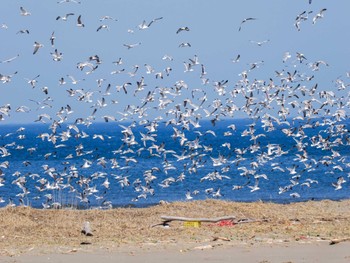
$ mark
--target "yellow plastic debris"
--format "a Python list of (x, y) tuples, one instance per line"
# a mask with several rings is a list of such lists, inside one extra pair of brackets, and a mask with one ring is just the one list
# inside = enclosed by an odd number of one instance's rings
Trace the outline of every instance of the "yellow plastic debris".
[(201, 222), (199, 221), (185, 221), (184, 223), (184, 227), (197, 227), (197, 228), (201, 226)]

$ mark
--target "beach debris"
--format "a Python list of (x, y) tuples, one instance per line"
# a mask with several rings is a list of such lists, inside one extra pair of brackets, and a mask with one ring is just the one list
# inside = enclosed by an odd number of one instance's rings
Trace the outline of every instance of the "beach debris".
[(205, 245), (201, 246), (198, 246), (193, 248), (193, 250), (200, 250), (211, 249), (215, 246), (211, 245)]
[(90, 242), (84, 241), (79, 244), (81, 245), (89, 245), (93, 244)]
[(348, 238), (334, 239), (330, 241), (329, 245), (332, 245), (337, 244), (341, 242), (343, 242), (350, 241), (350, 240), (349, 236)]
[(192, 218), (173, 216), (160, 216), (163, 221), (163, 222), (151, 225), (151, 228), (157, 226), (169, 226), (169, 222), (174, 221), (184, 221), (184, 226), (190, 227), (200, 227), (202, 222), (216, 223), (209, 226), (233, 226), (237, 224), (247, 223), (258, 222), (266, 222), (269, 220), (265, 219), (258, 219), (246, 218), (238, 219), (237, 220), (235, 216), (226, 216), (214, 218)]
[(229, 227), (235, 226), (235, 222), (234, 222), (231, 220), (222, 220), (216, 223), (211, 225), (212, 226), (222, 226), (220, 227), (227, 226), (231, 226)]
[(269, 220), (265, 219), (258, 219), (242, 218), (244, 219), (232, 220), (222, 220), (216, 223), (212, 224), (209, 225), (211, 226), (228, 227), (232, 227), (236, 225), (237, 224), (247, 223), (258, 222), (266, 222)]
[(185, 221), (183, 224), (184, 227), (193, 227), (197, 228), (201, 227), (201, 221)]
[(218, 244), (213, 244), (203, 245), (192, 248), (192, 250), (203, 250), (212, 249), (216, 247), (222, 246), (224, 244), (220, 243), (216, 243)]
[(169, 226), (168, 222), (164, 221), (163, 222), (151, 225), (150, 227), (152, 228), (157, 226), (161, 226), (165, 228), (170, 228), (170, 224)]
[(212, 240), (213, 241), (219, 241), (217, 240), (226, 241), (231, 241), (231, 239), (224, 237), (214, 236)]
[(84, 221), (83, 228), (81, 231), (81, 233), (85, 235), (86, 236), (93, 236), (91, 229), (90, 222), (86, 221), (85, 223)]
[(74, 248), (72, 249), (71, 249), (65, 252), (62, 253), (67, 254), (78, 252), (78, 249)]
[(224, 220), (232, 220), (236, 218), (235, 216), (227, 216), (212, 218), (189, 218), (185, 217), (169, 216), (161, 216), (161, 218), (162, 220), (170, 222), (171, 221), (192, 221), (209, 222), (214, 222), (212, 223), (218, 222)]
[(192, 218), (173, 216), (161, 216), (161, 218), (163, 221), (164, 222), (152, 225), (151, 226), (151, 227), (160, 226), (160, 225), (164, 226), (168, 225), (169, 222), (174, 221), (194, 222), (198, 222), (196, 224), (199, 226), (201, 222), (211, 222), (213, 223), (218, 222), (224, 220), (232, 220), (236, 218), (235, 216), (229, 216), (214, 218)]
[(295, 238), (296, 241), (307, 240), (309, 239), (309, 236), (306, 236), (302, 235)]

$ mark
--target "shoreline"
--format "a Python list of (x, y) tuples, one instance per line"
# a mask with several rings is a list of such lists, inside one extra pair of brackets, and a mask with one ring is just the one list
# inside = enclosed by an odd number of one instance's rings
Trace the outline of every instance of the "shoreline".
[[(274, 204), (285, 205), (297, 203), (318, 202), (324, 201), (339, 202), (350, 200), (350, 198), (334, 198), (336, 199), (328, 198), (317, 198), (305, 199), (301, 198), (295, 199), (287, 198), (280, 201), (277, 199), (261, 200), (263, 199), (255, 200), (237, 200), (225, 199), (221, 198), (221, 199), (204, 198), (202, 199), (190, 200), (186, 200), (170, 201), (160, 200), (159, 202), (147, 203), (144, 204), (136, 203), (118, 204), (113, 205), (109, 208), (94, 206), (87, 208), (83, 205), (79, 206), (68, 205), (64, 205), (57, 208), (50, 208), (46, 209), (41, 207), (33, 206), (24, 206), (31, 209), (46, 210), (99, 210), (122, 209), (145, 209), (150, 208), (164, 204), (170, 205), (173, 203), (186, 203), (195, 201), (202, 202), (208, 200), (215, 200), (224, 202), (239, 203), (255, 203)], [(8, 208), (6, 206), (0, 207), (0, 210)], [(25, 207), (23, 206), (15, 206), (18, 207)]]

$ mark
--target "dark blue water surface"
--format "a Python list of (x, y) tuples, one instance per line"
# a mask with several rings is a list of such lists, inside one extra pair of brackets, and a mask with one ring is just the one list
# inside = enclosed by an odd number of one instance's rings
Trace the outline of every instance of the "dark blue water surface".
[[(347, 129), (350, 123), (338, 123), (334, 125), (345, 125), (340, 133), (333, 124), (325, 124), (320, 120), (314, 120), (309, 127), (304, 123), (276, 124), (276, 130), (267, 131), (258, 120), (252, 125), (252, 120), (222, 120), (214, 125), (209, 121), (202, 121), (197, 128), (192, 126), (187, 130), (172, 124), (158, 123), (156, 131), (148, 130), (147, 124), (129, 123), (120, 124), (131, 129), (127, 133), (119, 123), (95, 123), (89, 126), (77, 125), (78, 131), (67, 125), (59, 127), (54, 135), (48, 125), (2, 125), (0, 132), (0, 143), (10, 154), (0, 156), (1, 169), (0, 206), (13, 205), (28, 205), (38, 208), (68, 206), (73, 206), (82, 208), (128, 206), (146, 206), (156, 204), (161, 200), (171, 201), (187, 201), (186, 193), (190, 193), (194, 200), (199, 199), (216, 198), (235, 201), (257, 201), (288, 202), (329, 199), (336, 200), (349, 198), (349, 143)], [(142, 141), (141, 133), (152, 135), (154, 141)], [(56, 136), (56, 141), (38, 135), (45, 133)], [(182, 143), (180, 136), (175, 136), (174, 128), (185, 135)], [(335, 190), (340, 177), (344, 178), (341, 189)], [(224, 163), (216, 165), (213, 160), (221, 156)], [(284, 129), (290, 129), (293, 135), (287, 136)], [(279, 147), (285, 153), (279, 154), (275, 151)], [(182, 161), (173, 155), (186, 156)], [(235, 124), (236, 129), (227, 128), (230, 124)], [(147, 180), (147, 174), (155, 176), (151, 180)], [(251, 191), (256, 183), (260, 189)], [(84, 168), (84, 162), (90, 162), (89, 167)], [(63, 136), (68, 130), (69, 135), (66, 140)], [(108, 179), (109, 187), (102, 185)], [(184, 180), (178, 180), (180, 175), (184, 175)], [(100, 164), (100, 160), (105, 160), (106, 164)], [(112, 159), (119, 164), (113, 166)], [(170, 183), (166, 184), (163, 180), (167, 179)], [(294, 168), (295, 172), (289, 172)]]

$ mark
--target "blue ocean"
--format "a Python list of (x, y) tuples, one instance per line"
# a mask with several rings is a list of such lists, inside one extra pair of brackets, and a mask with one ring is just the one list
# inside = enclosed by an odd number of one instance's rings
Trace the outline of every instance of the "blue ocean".
[(321, 119), (314, 119), (310, 122), (293, 120), (268, 126), (258, 120), (230, 120), (226, 119), (214, 123), (208, 120), (190, 124), (188, 128), (167, 122), (122, 123), (118, 122), (94, 123), (90, 125), (75, 124), (58, 126), (52, 134), (52, 128), (45, 124), (13, 125), (1, 125), (0, 192), (1, 207), (9, 205), (26, 205), (38, 208), (52, 208), (71, 207), (82, 208), (143, 207), (157, 204), (161, 201), (172, 202), (177, 201), (200, 200), (211, 198), (233, 201), (256, 201), (286, 203), (300, 201), (329, 199), (338, 200), (349, 198), (349, 141), (348, 134), (349, 122), (331, 122)]

